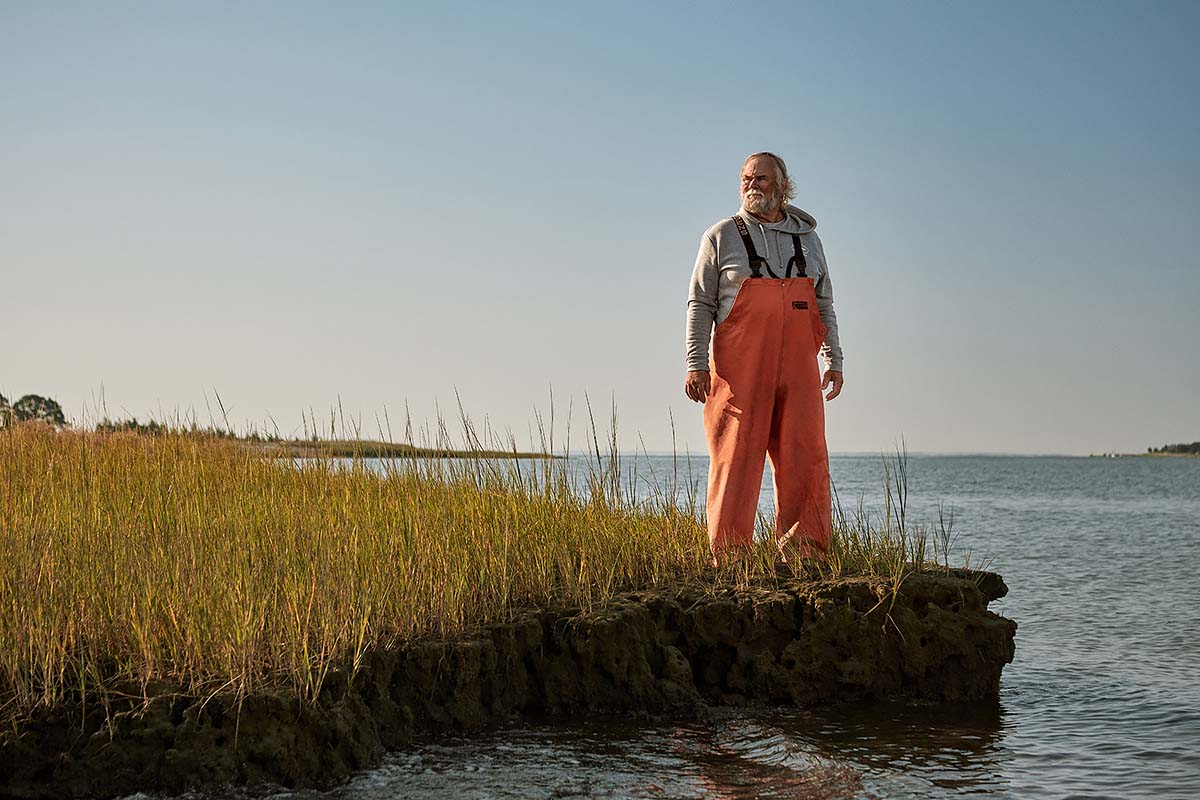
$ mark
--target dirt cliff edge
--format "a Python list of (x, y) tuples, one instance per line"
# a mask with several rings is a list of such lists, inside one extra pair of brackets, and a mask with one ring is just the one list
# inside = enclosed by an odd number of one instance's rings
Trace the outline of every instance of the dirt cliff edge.
[(876, 579), (782, 580), (771, 586), (717, 590), (696, 586), (629, 592), (590, 612), (567, 608), (531, 610), (450, 641), (418, 641), (368, 652), (353, 679), (343, 672), (330, 674), (315, 705), (282, 694), (194, 697), (167, 685), (155, 687), (150, 699), (108, 700), (107, 707), (77, 704), (45, 709), (17, 730), (0, 733), (0, 797), (106, 797), (146, 790), (174, 792), (236, 784), (275, 784), (289, 787), (329, 785), (422, 736), (471, 731), (519, 718), (587, 714), (688, 715), (717, 704), (765, 703), (807, 705), (861, 698), (919, 698), (944, 702), (997, 698), (1002, 668), (1013, 659), (1016, 623), (988, 611), (988, 603), (1008, 593), (1003, 580), (993, 573), (954, 571), (911, 575), (896, 592)]

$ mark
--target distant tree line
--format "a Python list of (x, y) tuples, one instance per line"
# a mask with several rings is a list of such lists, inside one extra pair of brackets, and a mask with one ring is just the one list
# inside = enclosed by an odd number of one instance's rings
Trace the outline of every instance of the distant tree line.
[[(251, 442), (281, 442), (279, 435), (262, 435), (254, 430), (245, 436), (238, 436), (235, 432), (214, 427), (201, 428), (193, 422), (187, 426), (179, 424), (172, 425), (155, 421), (141, 422), (135, 417), (127, 420), (112, 420), (107, 417), (95, 425), (95, 431), (103, 433), (126, 432), (143, 435), (158, 436), (169, 434), (181, 434), (224, 439), (239, 439)], [(61, 406), (53, 399), (33, 394), (25, 395), (13, 403), (0, 393), (0, 426), (31, 421), (39, 421), (57, 428), (66, 427), (66, 420)]]
[(95, 431), (104, 433), (127, 432), (144, 435), (159, 436), (171, 432), (168, 426), (152, 420), (145, 423), (139, 422), (136, 417), (126, 420), (111, 420), (106, 418), (96, 424)]
[(225, 439), (237, 439), (250, 442), (281, 442), (279, 435), (260, 435), (256, 430), (242, 437), (231, 431), (214, 427), (201, 428), (193, 422), (190, 426), (162, 423), (152, 420), (143, 423), (134, 417), (126, 420), (111, 420), (106, 418), (96, 424), (95, 431), (102, 433), (124, 432), (152, 436), (160, 436), (169, 434), (186, 435)]
[(0, 427), (15, 422), (40, 421), (58, 428), (65, 426), (66, 422), (64, 414), (60, 405), (52, 399), (32, 394), (25, 395), (10, 405), (6, 397), (0, 393)]
[(1151, 447), (1147, 449), (1148, 453), (1177, 454), (1187, 454), (1200, 455), (1200, 442), (1195, 442), (1188, 444), (1170, 444), (1157, 448)]

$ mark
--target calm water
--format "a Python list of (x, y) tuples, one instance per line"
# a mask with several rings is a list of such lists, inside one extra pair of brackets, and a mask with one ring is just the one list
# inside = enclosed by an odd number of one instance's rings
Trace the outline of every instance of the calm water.
[[(1011, 593), (991, 608), (1019, 622), (1016, 660), (1005, 669), (999, 705), (955, 706), (876, 704), (762, 711), (719, 709), (706, 721), (647, 724), (584, 721), (508, 729), (393, 754), (384, 765), (329, 793), (280, 793), (275, 798), (522, 798), (609, 797), (942, 798), (966, 795), (1023, 798), (1200, 798), (1200, 577), (1200, 459), (943, 456), (912, 456), (908, 458), (910, 519), (936, 520), (939, 501), (955, 513), (956, 550), (1004, 575)], [(881, 507), (883, 464), (878, 456), (833, 456), (830, 464), (843, 506)], [(671, 476), (671, 458), (639, 457), (637, 475)], [(693, 457), (690, 471), (702, 491), (707, 459)], [(768, 480), (762, 510), (772, 507)]]

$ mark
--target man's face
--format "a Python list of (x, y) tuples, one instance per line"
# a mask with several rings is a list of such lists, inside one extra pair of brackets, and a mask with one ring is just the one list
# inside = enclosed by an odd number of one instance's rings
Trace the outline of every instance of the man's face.
[(779, 184), (775, 166), (770, 159), (763, 157), (756, 157), (747, 162), (743, 169), (741, 177), (741, 199), (746, 210), (757, 215), (774, 214), (782, 204), (782, 188)]

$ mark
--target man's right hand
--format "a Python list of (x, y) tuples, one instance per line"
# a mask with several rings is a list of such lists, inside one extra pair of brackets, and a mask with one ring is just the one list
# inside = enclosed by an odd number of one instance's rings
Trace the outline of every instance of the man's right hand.
[(710, 373), (706, 370), (688, 371), (685, 383), (685, 392), (689, 398), (696, 402), (704, 403), (711, 390)]

